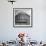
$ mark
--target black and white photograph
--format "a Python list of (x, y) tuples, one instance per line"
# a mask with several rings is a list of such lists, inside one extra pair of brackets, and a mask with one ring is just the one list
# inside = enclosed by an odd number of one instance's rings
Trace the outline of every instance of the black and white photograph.
[(13, 11), (13, 26), (16, 27), (31, 27), (32, 25), (32, 8), (14, 8)]

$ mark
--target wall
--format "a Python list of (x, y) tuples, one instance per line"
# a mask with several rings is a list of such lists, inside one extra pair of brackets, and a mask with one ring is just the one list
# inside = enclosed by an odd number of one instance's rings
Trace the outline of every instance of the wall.
[[(31, 37), (31, 39), (39, 41), (43, 40), (44, 42), (46, 39), (46, 1), (44, 0), (17, 0), (16, 4), (15, 2), (13, 6), (10, 2), (9, 2), (6, 0), (0, 0), (0, 38), (1, 42), (3, 40), (7, 41), (5, 40), (15, 40), (19, 32), (23, 32), (28, 33)], [(25, 7), (29, 8), (33, 8), (33, 27), (31, 28), (14, 28), (13, 25), (13, 9), (14, 7), (19, 8), (27, 8)]]

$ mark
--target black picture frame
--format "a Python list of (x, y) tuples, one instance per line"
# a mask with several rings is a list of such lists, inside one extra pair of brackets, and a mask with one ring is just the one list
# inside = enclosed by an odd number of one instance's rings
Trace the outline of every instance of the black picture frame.
[[(19, 28), (22, 27), (20, 28), (25, 27), (32, 27), (33, 25), (33, 8), (13, 8), (13, 26), (14, 28), (19, 27)], [(16, 25), (15, 20), (16, 17), (15, 17), (17, 13), (16, 14), (17, 9), (19, 11), (20, 10), (21, 12), (21, 10), (24, 11), (25, 10), (25, 12), (31, 11), (30, 12), (30, 25), (26, 26), (28, 25)], [(27, 10), (28, 11), (26, 11), (26, 10)], [(24, 9), (24, 10), (23, 10), (23, 9)]]

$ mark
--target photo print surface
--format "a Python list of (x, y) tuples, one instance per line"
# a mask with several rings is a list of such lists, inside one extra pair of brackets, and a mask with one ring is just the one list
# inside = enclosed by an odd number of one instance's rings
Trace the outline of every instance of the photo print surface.
[(32, 15), (32, 8), (14, 8), (13, 11), (14, 12), (13, 15), (13, 26), (16, 27), (31, 27), (32, 26), (31, 22), (32, 23), (31, 19)]

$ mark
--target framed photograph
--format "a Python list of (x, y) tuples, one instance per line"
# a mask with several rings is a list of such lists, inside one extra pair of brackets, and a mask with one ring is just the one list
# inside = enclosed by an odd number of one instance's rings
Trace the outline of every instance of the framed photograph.
[(13, 27), (32, 27), (32, 17), (33, 13), (32, 8), (13, 8)]

